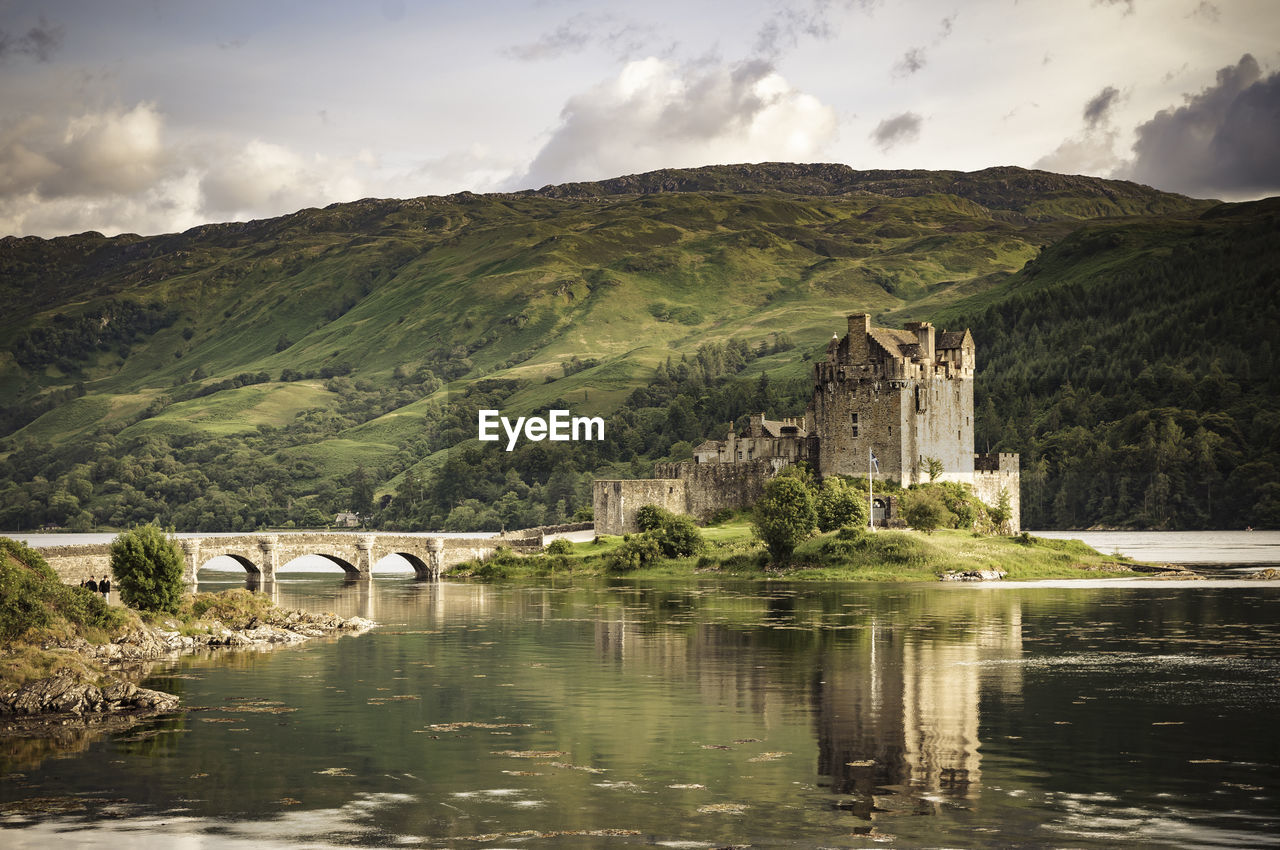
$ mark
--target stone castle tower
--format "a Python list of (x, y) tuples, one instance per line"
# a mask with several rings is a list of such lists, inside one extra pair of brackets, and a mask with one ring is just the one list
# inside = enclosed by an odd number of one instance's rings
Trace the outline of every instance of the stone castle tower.
[(707, 440), (695, 448), (693, 462), (656, 464), (653, 478), (640, 481), (595, 481), (593, 496), (597, 533), (618, 534), (637, 530), (633, 515), (646, 503), (706, 519), (722, 508), (736, 509), (750, 505), (762, 494), (764, 482), (790, 463), (807, 462), (820, 476), (839, 475), (895, 480), (906, 486), (930, 481), (931, 464), (939, 480), (967, 483), (988, 506), (997, 504), (1003, 491), (1009, 498), (1012, 515), (1008, 530), (1019, 531), (1019, 456), (1015, 454), (974, 454), (974, 403), (975, 343), (970, 331), (939, 332), (928, 322), (908, 323), (903, 330), (873, 327), (868, 313), (848, 316), (848, 333), (843, 339), (833, 335), (824, 359), (815, 364), (813, 396), (803, 418), (768, 420), (761, 414), (753, 415), (741, 434), (731, 427), (725, 440)]
[(974, 394), (975, 345), (970, 331), (938, 333), (929, 322), (909, 323), (903, 331), (873, 327), (867, 313), (848, 317), (848, 334), (842, 339), (832, 338), (825, 360), (815, 364), (815, 387), (808, 414), (817, 440), (816, 468), (820, 475), (867, 476), (872, 453), (878, 462), (878, 473), (907, 485), (928, 482), (928, 459), (941, 461), (943, 480), (971, 481), (974, 469)]

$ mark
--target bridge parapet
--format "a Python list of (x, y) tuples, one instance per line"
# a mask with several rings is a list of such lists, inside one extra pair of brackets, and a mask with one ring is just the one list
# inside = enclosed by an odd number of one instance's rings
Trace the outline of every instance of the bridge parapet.
[[(465, 561), (489, 557), (501, 546), (524, 552), (540, 550), (542, 535), (496, 538), (437, 537), (390, 533), (287, 532), (281, 533), (178, 538), (184, 557), (184, 581), (194, 587), (199, 569), (214, 557), (227, 556), (238, 562), (248, 573), (263, 582), (274, 581), (280, 567), (304, 555), (320, 556), (339, 566), (352, 578), (371, 579), (373, 566), (387, 554), (399, 554), (409, 562), (418, 577), (437, 581), (449, 568)], [(97, 578), (110, 573), (110, 543), (45, 546), (33, 541), (32, 548), (37, 548), (64, 582), (78, 584), (91, 576)]]

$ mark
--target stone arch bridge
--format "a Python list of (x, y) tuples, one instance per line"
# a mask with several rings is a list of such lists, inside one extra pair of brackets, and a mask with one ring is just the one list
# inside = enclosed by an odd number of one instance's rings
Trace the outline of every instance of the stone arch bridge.
[[(214, 557), (227, 556), (242, 565), (247, 573), (263, 581), (273, 581), (280, 567), (301, 556), (312, 555), (324, 558), (342, 568), (350, 578), (371, 579), (373, 566), (386, 555), (397, 554), (409, 562), (418, 577), (437, 580), (451, 567), (466, 561), (490, 556), (499, 546), (526, 552), (540, 550), (543, 540), (542, 534), (517, 537), (438, 537), (383, 533), (300, 532), (296, 533), (234, 535), (178, 538), (185, 560), (184, 579), (194, 587), (198, 570)], [(42, 547), (33, 544), (64, 582), (78, 584), (88, 578), (97, 578), (110, 573), (110, 543)]]

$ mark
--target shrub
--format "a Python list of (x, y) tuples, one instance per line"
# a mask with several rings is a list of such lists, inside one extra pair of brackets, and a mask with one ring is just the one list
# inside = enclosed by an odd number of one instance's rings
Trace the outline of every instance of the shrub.
[(709, 525), (720, 525), (729, 522), (734, 518), (735, 514), (733, 510), (727, 508), (723, 508), (716, 511), (710, 518)]
[(116, 578), (122, 601), (131, 607), (145, 611), (177, 613), (185, 590), (183, 579), (183, 556), (175, 542), (160, 528), (153, 524), (135, 527), (117, 536), (111, 544), (111, 569)]
[(697, 527), (689, 516), (674, 514), (655, 505), (646, 505), (638, 509), (636, 517), (638, 525), (642, 531), (642, 536), (647, 536), (656, 542), (663, 556), (670, 558), (687, 557), (699, 553), (704, 547), (704, 542)]
[(753, 506), (752, 525), (756, 535), (768, 547), (771, 558), (778, 563), (787, 562), (797, 545), (811, 535), (817, 520), (809, 490), (798, 476), (779, 476), (766, 483), (763, 497)]
[(847, 526), (864, 526), (867, 522), (867, 508), (863, 493), (851, 486), (846, 480), (836, 477), (828, 477), (823, 483), (814, 500), (814, 505), (819, 531), (828, 532)]
[(558, 538), (550, 542), (545, 548), (546, 553), (550, 555), (570, 555), (573, 551), (573, 544), (568, 540), (562, 538)]
[(919, 489), (908, 492), (904, 498), (903, 517), (912, 528), (929, 533), (941, 526), (950, 524), (953, 516), (936, 493), (929, 489)]
[(653, 537), (647, 534), (642, 534), (633, 536), (608, 555), (605, 566), (612, 572), (624, 572), (641, 567), (657, 559), (662, 553), (661, 547)]
[(670, 516), (669, 512), (656, 505), (649, 504), (641, 507), (637, 510), (636, 517), (636, 522), (638, 527), (642, 532), (657, 529), (663, 521), (664, 516)]
[(101, 638), (95, 632), (114, 633), (124, 626), (128, 619), (125, 613), (108, 605), (99, 595), (83, 588), (64, 585), (38, 552), (17, 541), (0, 538), (0, 644), (7, 644), (51, 630), (80, 634), (92, 640)]

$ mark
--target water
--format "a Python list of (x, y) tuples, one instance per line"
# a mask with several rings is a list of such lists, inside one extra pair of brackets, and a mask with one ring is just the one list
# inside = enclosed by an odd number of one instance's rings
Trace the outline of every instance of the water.
[(1200, 531), (1168, 532), (1134, 531), (1034, 531), (1034, 535), (1045, 537), (1077, 539), (1101, 552), (1109, 554), (1115, 552), (1143, 561), (1198, 566), (1213, 566), (1237, 568), (1280, 565), (1280, 531)]
[(275, 584), (280, 603), (375, 618), (384, 626), (363, 636), (318, 640), (295, 648), (194, 657), (156, 668), (146, 684), (182, 694), (186, 711), (83, 744), (81, 751), (50, 758), (9, 745), (0, 794), (4, 846), (257, 847), (721, 847), (1252, 846), (1280, 846), (1280, 752), (1273, 708), (1280, 703), (1280, 585), (1250, 582), (1002, 587), (683, 582), (639, 585), (624, 581), (488, 585), (420, 583), (400, 576), (349, 584), (332, 575), (301, 574)]

